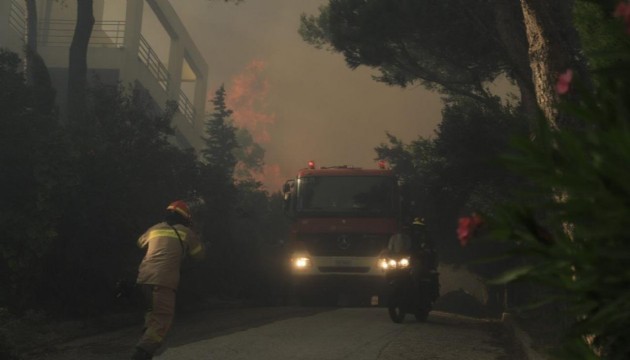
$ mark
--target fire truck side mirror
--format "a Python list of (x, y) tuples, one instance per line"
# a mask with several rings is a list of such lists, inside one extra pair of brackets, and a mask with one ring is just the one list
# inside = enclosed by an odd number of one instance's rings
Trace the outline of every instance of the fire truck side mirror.
[(290, 215), (291, 213), (292, 193), (294, 182), (294, 180), (287, 180), (283, 186), (282, 190), (283, 196), (283, 209), (285, 213), (285, 214)]
[(291, 191), (291, 186), (292, 180), (287, 180), (283, 186), (282, 191), (284, 195), (285, 195)]

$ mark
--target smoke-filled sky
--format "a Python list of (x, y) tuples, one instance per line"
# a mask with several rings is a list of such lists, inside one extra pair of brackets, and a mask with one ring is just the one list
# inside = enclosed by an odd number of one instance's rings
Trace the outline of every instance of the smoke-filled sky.
[[(371, 168), (375, 167), (375, 147), (386, 141), (386, 130), (407, 142), (420, 136), (431, 136), (440, 119), (441, 103), (438, 96), (420, 87), (404, 89), (389, 86), (372, 80), (373, 70), (362, 67), (353, 71), (346, 66), (342, 55), (316, 49), (302, 40), (297, 31), (300, 13), (314, 14), (328, 0), (245, 0), (238, 5), (217, 0), (171, 1), (209, 65), (208, 95), (210, 100), (221, 83), (225, 85), (228, 97), (227, 105), (234, 111), (235, 124), (249, 128), (258, 143), (266, 149), (264, 182), (268, 191), (276, 192), (285, 180), (291, 177), (311, 159), (319, 166), (349, 165)], [(209, 102), (207, 111), (213, 110)]]

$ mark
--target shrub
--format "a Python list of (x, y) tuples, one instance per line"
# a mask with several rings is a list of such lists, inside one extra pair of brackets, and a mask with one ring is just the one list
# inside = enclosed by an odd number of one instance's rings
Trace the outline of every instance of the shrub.
[[(630, 359), (630, 278), (630, 236), (627, 229), (630, 217), (630, 114), (630, 48), (627, 37), (616, 53), (606, 52), (607, 60), (594, 75), (594, 88), (586, 87), (568, 71), (559, 77), (557, 90), (561, 97), (559, 111), (575, 120), (578, 126), (558, 129), (541, 120), (535, 132), (534, 140), (522, 139), (515, 144), (516, 154), (505, 158), (509, 167), (529, 181), (531, 185), (519, 200), (487, 217), (486, 229), (490, 238), (517, 244), (517, 254), (527, 260), (524, 265), (506, 273), (498, 282), (531, 281), (556, 289), (553, 300), (565, 302), (573, 321), (566, 335), (561, 357), (573, 359)], [(630, 23), (630, 11), (625, 11), (624, 20)]]

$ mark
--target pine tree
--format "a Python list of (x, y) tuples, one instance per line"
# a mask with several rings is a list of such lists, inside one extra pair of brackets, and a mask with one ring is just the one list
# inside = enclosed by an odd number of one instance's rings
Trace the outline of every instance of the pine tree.
[(237, 162), (234, 175), (237, 181), (242, 181), (251, 180), (254, 178), (253, 173), (261, 173), (263, 168), (264, 162), (265, 149), (259, 144), (255, 142), (250, 132), (244, 128), (238, 128), (236, 131), (236, 137), (238, 145), (234, 152)]
[(214, 107), (214, 112), (210, 114), (206, 122), (206, 127), (205, 148), (201, 151), (203, 159), (207, 166), (214, 169), (218, 173), (223, 175), (223, 179), (227, 182), (231, 180), (237, 161), (234, 152), (238, 145), (236, 137), (236, 128), (234, 127), (230, 118), (232, 110), (228, 109), (225, 102), (226, 94), (224, 85), (220, 85), (222, 86), (216, 91), (215, 96), (212, 100)]
[(230, 282), (224, 282), (228, 275), (221, 270), (229, 268), (228, 264), (234, 261), (235, 247), (230, 225), (233, 217), (236, 198), (236, 189), (234, 181), (234, 171), (237, 161), (234, 151), (238, 146), (235, 128), (230, 117), (233, 112), (225, 104), (226, 94), (225, 89), (222, 84), (211, 101), (214, 106), (213, 111), (207, 116), (204, 139), (205, 146), (201, 151), (202, 161), (201, 172), (202, 180), (199, 191), (206, 205), (205, 209), (198, 219), (202, 225), (202, 236), (204, 241), (212, 244), (212, 249), (207, 266), (208, 273), (212, 274), (211, 279), (204, 280), (194, 288), (202, 288), (207, 287), (206, 282), (218, 284), (217, 292), (224, 293)]

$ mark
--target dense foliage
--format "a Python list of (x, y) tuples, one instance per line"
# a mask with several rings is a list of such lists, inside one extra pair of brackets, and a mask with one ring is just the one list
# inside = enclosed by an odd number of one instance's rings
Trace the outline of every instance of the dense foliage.
[[(454, 230), (458, 216), (474, 209), (488, 211), (497, 203), (511, 196), (511, 190), (523, 183), (519, 178), (511, 175), (499, 162), (499, 155), (508, 152), (509, 140), (514, 136), (527, 133), (526, 121), (513, 109), (504, 107), (497, 99), (493, 106), (473, 101), (468, 98), (463, 97), (452, 99), (443, 109), (443, 119), (432, 138), (419, 138), (407, 144), (389, 134), (389, 144), (381, 144), (376, 150), (379, 159), (386, 160), (402, 180), (402, 188), (406, 211), (409, 217), (420, 216), (425, 218), (429, 234), (435, 240), (441, 263), (463, 265), (488, 280), (506, 268), (506, 263), (476, 263), (477, 259), (498, 256), (506, 247), (476, 243), (464, 248), (460, 247)], [(503, 300), (495, 297), (502, 295), (491, 293), (500, 289), (489, 288), (489, 310), (500, 312)]]
[[(252, 179), (251, 173), (260, 170), (263, 164), (264, 149), (254, 141), (248, 130), (235, 127), (231, 116), (233, 111), (226, 106), (226, 87), (220, 86), (212, 100), (213, 110), (207, 117), (206, 122), (205, 147), (202, 151), (200, 169), (203, 181), (198, 187), (198, 194), (205, 203), (198, 216), (204, 240), (210, 247), (209, 259), (196, 270), (197, 273), (207, 273), (210, 280), (201, 278), (186, 281), (195, 282), (193, 296), (209, 293), (208, 283), (212, 284), (212, 288), (216, 295), (223, 298), (256, 298), (268, 300), (275, 285), (271, 284), (274, 280), (282, 281), (281, 268), (275, 268), (274, 263), (284, 261), (278, 258), (278, 250), (269, 245), (285, 231), (285, 221), (281, 208), (267, 192), (262, 189), (262, 184)], [(247, 264), (244, 266), (235, 268), (235, 264)]]
[(365, 66), (376, 69), (380, 74), (375, 79), (391, 85), (404, 86), (420, 84), (428, 88), (448, 95), (467, 96), (478, 101), (492, 103), (493, 96), (486, 86), (500, 75), (505, 75), (517, 83), (523, 96), (531, 96), (533, 89), (531, 73), (527, 59), (527, 42), (521, 7), (519, 1), (476, 0), (463, 2), (459, 0), (438, 1), (378, 0), (331, 0), (321, 7), (316, 15), (302, 14), (299, 33), (306, 42), (314, 46), (342, 54), (350, 69)]
[(234, 165), (242, 158), (249, 162), (243, 169), (260, 167), (263, 150), (244, 133), (245, 145), (256, 154), (240, 155), (233, 150), (237, 148), (236, 129), (229, 121), (229, 109), (220, 106), (209, 117), (208, 145), (200, 159), (192, 149), (183, 150), (173, 145), (171, 120), (176, 110), (175, 104), (167, 104), (165, 111), (158, 109), (144, 90), (95, 83), (86, 94), (87, 106), (82, 121), (62, 124), (53, 105), (54, 92), (51, 88), (30, 86), (26, 84), (19, 57), (3, 50), (0, 54), (0, 133), (2, 137), (0, 144), (0, 196), (3, 206), (0, 212), (0, 226), (4, 229), (0, 249), (0, 307), (18, 315), (36, 309), (63, 316), (84, 316), (101, 315), (134, 304), (123, 298), (117, 298), (119, 280), (134, 281), (138, 264), (144, 253), (136, 247), (136, 239), (146, 228), (161, 220), (166, 205), (177, 198), (191, 200), (195, 214), (195, 226), (210, 247), (211, 261), (184, 269), (181, 302), (190, 307), (197, 301), (220, 294), (242, 297), (265, 296), (260, 285), (276, 274), (260, 272), (252, 277), (252, 266), (234, 270), (230, 265), (242, 258), (252, 264), (258, 264), (266, 246), (282, 229), (264, 222), (270, 220), (282, 224), (280, 207), (271, 207), (272, 198), (254, 181), (233, 182)]
[[(482, 228), (486, 238), (517, 245), (513, 255), (527, 259), (524, 265), (507, 272), (498, 282), (526, 281), (544, 285), (553, 290), (554, 298), (544, 297), (540, 300), (566, 303), (571, 326), (565, 335), (564, 348), (556, 355), (568, 359), (627, 359), (630, 355), (630, 276), (627, 269), (630, 255), (627, 226), (630, 215), (630, 172), (627, 165), (630, 161), (630, 31), (630, 5), (621, 1), (613, 15), (619, 18), (612, 21), (597, 7), (591, 7), (593, 16), (602, 23), (596, 30), (605, 41), (587, 48), (591, 61), (594, 87), (584, 86), (582, 79), (572, 77), (570, 70), (559, 78), (556, 89), (563, 98), (557, 106), (561, 112), (572, 117), (579, 126), (560, 129), (550, 127), (542, 118), (532, 138), (523, 138), (514, 145), (515, 152), (504, 160), (511, 169), (530, 183), (518, 199), (486, 215), (486, 223)], [(582, 26), (595, 32), (593, 18), (586, 18)]]
[(460, 263), (464, 260), (459, 252), (452, 227), (453, 219), (471, 209), (489, 209), (499, 200), (508, 196), (509, 191), (518, 183), (518, 179), (511, 176), (499, 162), (499, 154), (508, 152), (509, 140), (514, 135), (527, 133), (525, 122), (519, 115), (509, 108), (505, 108), (497, 101), (493, 107), (478, 103), (466, 98), (459, 98), (448, 102), (443, 111), (443, 119), (432, 138), (421, 138), (406, 144), (389, 134), (389, 144), (383, 144), (376, 149), (378, 158), (388, 161), (403, 181), (403, 190), (409, 213), (426, 217), (428, 226), (434, 234), (443, 253), (442, 260), (449, 263)]
[(0, 204), (0, 227), (3, 235), (0, 244), (0, 281), (4, 284), (0, 288), (0, 304), (9, 304), (17, 308), (24, 308), (32, 305), (37, 299), (36, 286), (42, 282), (45, 270), (42, 266), (42, 261), (58, 237), (58, 226), (63, 208), (59, 203), (67, 192), (69, 184), (74, 180), (67, 170), (65, 160), (69, 154), (69, 142), (60, 131), (57, 116), (51, 107), (39, 105), (40, 90), (26, 85), (17, 54), (0, 51), (0, 108), (0, 170)]
[(3, 287), (2, 302), (17, 311), (42, 307), (52, 311), (73, 314), (94, 314), (111, 305), (114, 298), (114, 284), (122, 276), (130, 276), (132, 264), (138, 261), (139, 253), (133, 241), (141, 230), (159, 216), (161, 208), (173, 198), (186, 197), (196, 183), (196, 163), (193, 154), (178, 150), (166, 138), (171, 134), (170, 119), (173, 109), (163, 113), (155, 113), (147, 96), (135, 88), (128, 92), (116, 87), (97, 85), (87, 94), (91, 104), (82, 124), (59, 126), (55, 110), (39, 111), (31, 94), (34, 90), (24, 84), (23, 74), (19, 70), (19, 60), (15, 54), (3, 52), (2, 57), (2, 165), (2, 187), (3, 209), (0, 226), (5, 229), (2, 244), (2, 273), (9, 286)]

